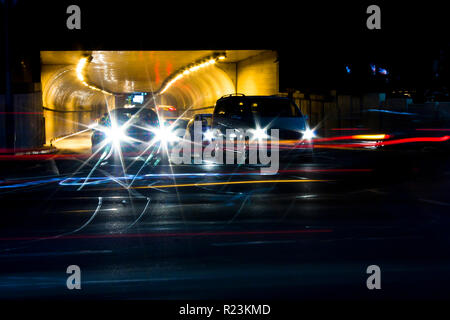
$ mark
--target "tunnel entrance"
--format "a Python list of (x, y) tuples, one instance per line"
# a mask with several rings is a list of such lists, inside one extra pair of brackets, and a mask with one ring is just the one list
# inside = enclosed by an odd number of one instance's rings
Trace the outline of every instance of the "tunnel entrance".
[[(277, 52), (270, 50), (197, 50), (193, 51), (41, 51), (41, 80), (47, 145), (56, 138), (84, 130), (96, 119), (109, 109), (121, 107), (135, 103), (141, 104), (151, 98), (156, 105), (173, 106), (179, 116), (191, 117), (195, 114), (212, 112), (215, 101), (224, 95), (238, 93), (249, 95), (271, 95), (279, 93), (279, 82)], [(129, 97), (142, 95), (143, 101), (138, 98), (133, 102)]]

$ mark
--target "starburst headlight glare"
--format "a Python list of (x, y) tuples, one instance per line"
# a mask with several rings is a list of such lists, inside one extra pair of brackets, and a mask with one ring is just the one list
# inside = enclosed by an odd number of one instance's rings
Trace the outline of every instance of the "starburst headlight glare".
[(229, 140), (232, 140), (238, 136), (234, 133), (232, 132), (229, 134), (228, 135)]
[(207, 130), (204, 134), (204, 136), (205, 140), (210, 141), (212, 141), (214, 137), (214, 133), (211, 130)]
[(122, 127), (116, 127), (114, 128), (110, 128), (106, 130), (107, 139), (115, 143), (126, 140), (127, 138), (127, 137)]
[(315, 135), (314, 130), (312, 130), (308, 128), (304, 131), (303, 132), (303, 139), (308, 140), (310, 140), (315, 137)]
[(154, 131), (156, 139), (164, 143), (171, 143), (176, 141), (179, 139), (171, 128), (163, 125), (162, 126), (155, 130)]
[(253, 138), (258, 140), (267, 139), (268, 137), (265, 130), (261, 128), (256, 128), (258, 129), (252, 130)]

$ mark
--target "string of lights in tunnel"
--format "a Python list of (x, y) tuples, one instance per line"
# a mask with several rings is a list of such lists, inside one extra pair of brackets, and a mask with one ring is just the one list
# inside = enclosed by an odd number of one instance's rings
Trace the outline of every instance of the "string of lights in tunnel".
[(90, 56), (86, 57), (80, 58), (76, 67), (76, 73), (77, 77), (83, 85), (87, 87), (92, 90), (101, 92), (104, 94), (109, 95), (113, 95), (112, 93), (99, 88), (88, 83), (84, 74), (85, 74), (85, 70), (87, 66), (92, 59), (92, 56)]
[(188, 66), (177, 71), (173, 76), (169, 77), (161, 87), (162, 89), (159, 90), (158, 94), (162, 94), (168, 90), (174, 83), (186, 76), (205, 67), (215, 64), (219, 60), (223, 60), (226, 58), (225, 54), (217, 54), (219, 55), (214, 55), (200, 60)]
[[(227, 56), (224, 54), (216, 54), (211, 56), (197, 61), (191, 64), (186, 67), (181, 69), (167, 79), (161, 87), (157, 94), (162, 94), (168, 90), (173, 84), (184, 77), (205, 67), (215, 64), (219, 60), (224, 60)], [(92, 59), (92, 56), (86, 56), (81, 58), (80, 59), (76, 67), (76, 73), (77, 77), (82, 84), (87, 87), (95, 91), (101, 92), (107, 95), (113, 95), (113, 93), (106, 91), (88, 83), (85, 76), (85, 72), (86, 68)]]

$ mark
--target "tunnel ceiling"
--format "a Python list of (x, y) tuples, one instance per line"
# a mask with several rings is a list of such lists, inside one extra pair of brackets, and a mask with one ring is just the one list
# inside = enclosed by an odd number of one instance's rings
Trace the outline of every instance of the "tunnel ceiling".
[(83, 86), (77, 78), (75, 69), (80, 59), (86, 54), (92, 56), (92, 61), (85, 67), (85, 74), (89, 84), (115, 94), (135, 92), (154, 92), (161, 88), (167, 78), (174, 75), (176, 71), (198, 60), (220, 53), (225, 53), (226, 59), (214, 65), (209, 66), (176, 82), (164, 95), (167, 100), (181, 107), (210, 105), (223, 94), (234, 93), (235, 87), (232, 80), (222, 68), (225, 64), (235, 63), (264, 52), (260, 50), (232, 50), (216, 51), (204, 50), (202, 51), (94, 51), (90, 52), (82, 51), (41, 51), (43, 92), (44, 106), (62, 108), (93, 105), (105, 101), (100, 93)]

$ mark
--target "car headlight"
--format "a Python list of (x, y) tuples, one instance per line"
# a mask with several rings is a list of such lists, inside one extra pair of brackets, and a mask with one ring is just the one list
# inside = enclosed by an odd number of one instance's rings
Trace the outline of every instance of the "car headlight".
[(171, 128), (163, 125), (158, 128), (154, 130), (156, 140), (160, 141), (164, 143), (172, 143), (179, 140), (179, 138)]
[(251, 130), (252, 136), (254, 140), (258, 140), (267, 139), (268, 137), (268, 136), (265, 129), (260, 128), (256, 128), (258, 129)]
[(126, 140), (127, 138), (123, 128), (121, 127), (117, 127), (113, 128), (109, 128), (106, 130), (105, 131), (107, 139), (115, 143)]
[(315, 135), (314, 130), (312, 130), (308, 128), (306, 130), (301, 133), (303, 133), (303, 137), (301, 137), (305, 140), (310, 140), (315, 137)]
[(214, 135), (213, 131), (209, 130), (207, 130), (204, 134), (204, 139), (208, 141), (212, 141), (214, 137)]

